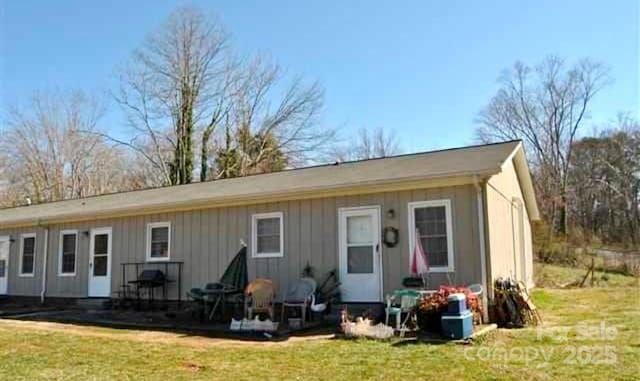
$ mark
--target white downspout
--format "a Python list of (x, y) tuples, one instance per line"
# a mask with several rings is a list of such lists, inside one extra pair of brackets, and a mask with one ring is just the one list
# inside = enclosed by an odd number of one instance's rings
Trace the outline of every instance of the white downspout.
[(44, 241), (43, 245), (44, 249), (43, 258), (43, 266), (42, 283), (42, 287), (40, 295), (41, 304), (44, 304), (46, 291), (47, 273), (48, 251), (48, 242), (49, 228), (47, 227), (44, 232)]
[(483, 314), (483, 318), (484, 322), (488, 322), (489, 318), (488, 313), (488, 298), (487, 296), (489, 289), (492, 285), (487, 284), (487, 270), (486, 259), (485, 238), (484, 215), (482, 188), (478, 180), (477, 176), (474, 176), (474, 183), (476, 191), (479, 237), (481, 273), (481, 279), (484, 290), (482, 294)]

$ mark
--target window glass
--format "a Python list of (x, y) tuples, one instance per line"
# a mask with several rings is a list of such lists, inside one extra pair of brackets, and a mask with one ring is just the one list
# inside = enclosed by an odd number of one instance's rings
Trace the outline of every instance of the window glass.
[(62, 237), (62, 256), (61, 273), (75, 273), (76, 244), (77, 236), (74, 232), (74, 234), (64, 234)]
[(94, 258), (93, 275), (96, 276), (106, 276), (107, 274), (108, 259), (108, 255), (95, 255)]
[(108, 234), (96, 234), (94, 237), (94, 254), (108, 254)]
[(161, 227), (151, 227), (150, 258), (169, 258), (169, 226), (163, 226)]
[(351, 246), (347, 248), (347, 267), (348, 273), (353, 274), (369, 274), (373, 273), (373, 246)]
[(109, 234), (96, 234), (94, 237), (94, 244), (93, 267), (93, 276), (106, 276), (108, 272), (109, 250)]
[(271, 218), (257, 218), (257, 235), (256, 239), (257, 243), (257, 253), (281, 253), (280, 242), (280, 217), (273, 217)]
[(22, 274), (33, 274), (34, 272), (35, 243), (36, 242), (35, 237), (24, 237), (23, 240), (22, 263), (21, 266)]
[(429, 267), (446, 267), (449, 265), (448, 260), (448, 249), (446, 211), (445, 206), (430, 206), (428, 207), (416, 207), (414, 210), (414, 215), (415, 229), (417, 229), (422, 245), (428, 257)]
[(347, 217), (347, 244), (371, 243), (373, 240), (373, 224), (372, 217), (367, 215), (368, 216), (351, 216)]

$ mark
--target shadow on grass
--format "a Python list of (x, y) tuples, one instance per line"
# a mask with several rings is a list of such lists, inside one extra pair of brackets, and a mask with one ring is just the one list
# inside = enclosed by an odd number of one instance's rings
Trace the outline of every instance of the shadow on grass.
[(284, 329), (276, 332), (238, 331), (229, 331), (228, 324), (216, 323), (203, 323), (196, 321), (180, 320), (170, 313), (166, 313), (162, 316), (157, 314), (120, 314), (111, 312), (97, 313), (89, 313), (84, 311), (66, 310), (42, 310), (23, 314), (7, 314), (4, 318), (13, 320), (69, 324), (86, 327), (97, 327), (121, 330), (158, 331), (176, 334), (180, 337), (197, 337), (256, 342), (284, 342), (293, 337), (308, 337), (335, 333), (335, 327), (325, 322), (310, 322), (302, 329), (293, 331)]
[(443, 339), (429, 339), (419, 338), (415, 338), (405, 339), (401, 339), (391, 345), (394, 347), (404, 347), (420, 345), (445, 345), (453, 343), (449, 340)]

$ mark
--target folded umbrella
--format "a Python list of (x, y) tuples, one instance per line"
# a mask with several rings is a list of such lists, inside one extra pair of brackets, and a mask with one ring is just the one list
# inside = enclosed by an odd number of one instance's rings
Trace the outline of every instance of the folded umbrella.
[(423, 285), (424, 283), (424, 274), (428, 273), (429, 270), (428, 257), (423, 247), (420, 237), (418, 229), (416, 229), (414, 249), (411, 256), (410, 261), (410, 267), (409, 272), (413, 275), (419, 275), (423, 277)]

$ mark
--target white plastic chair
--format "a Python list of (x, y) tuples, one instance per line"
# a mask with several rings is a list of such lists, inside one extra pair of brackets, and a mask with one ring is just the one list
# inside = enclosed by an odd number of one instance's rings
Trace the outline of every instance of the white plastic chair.
[(483, 293), (484, 289), (482, 285), (480, 284), (473, 284), (469, 286), (468, 287), (471, 293), (479, 297)]
[(287, 308), (301, 308), (301, 313), (302, 325), (305, 325), (306, 311), (310, 305), (315, 303), (314, 295), (317, 287), (317, 284), (315, 280), (311, 278), (301, 278), (299, 281), (292, 285), (287, 295), (282, 303), (281, 314), (281, 322), (283, 322), (285, 317)]

